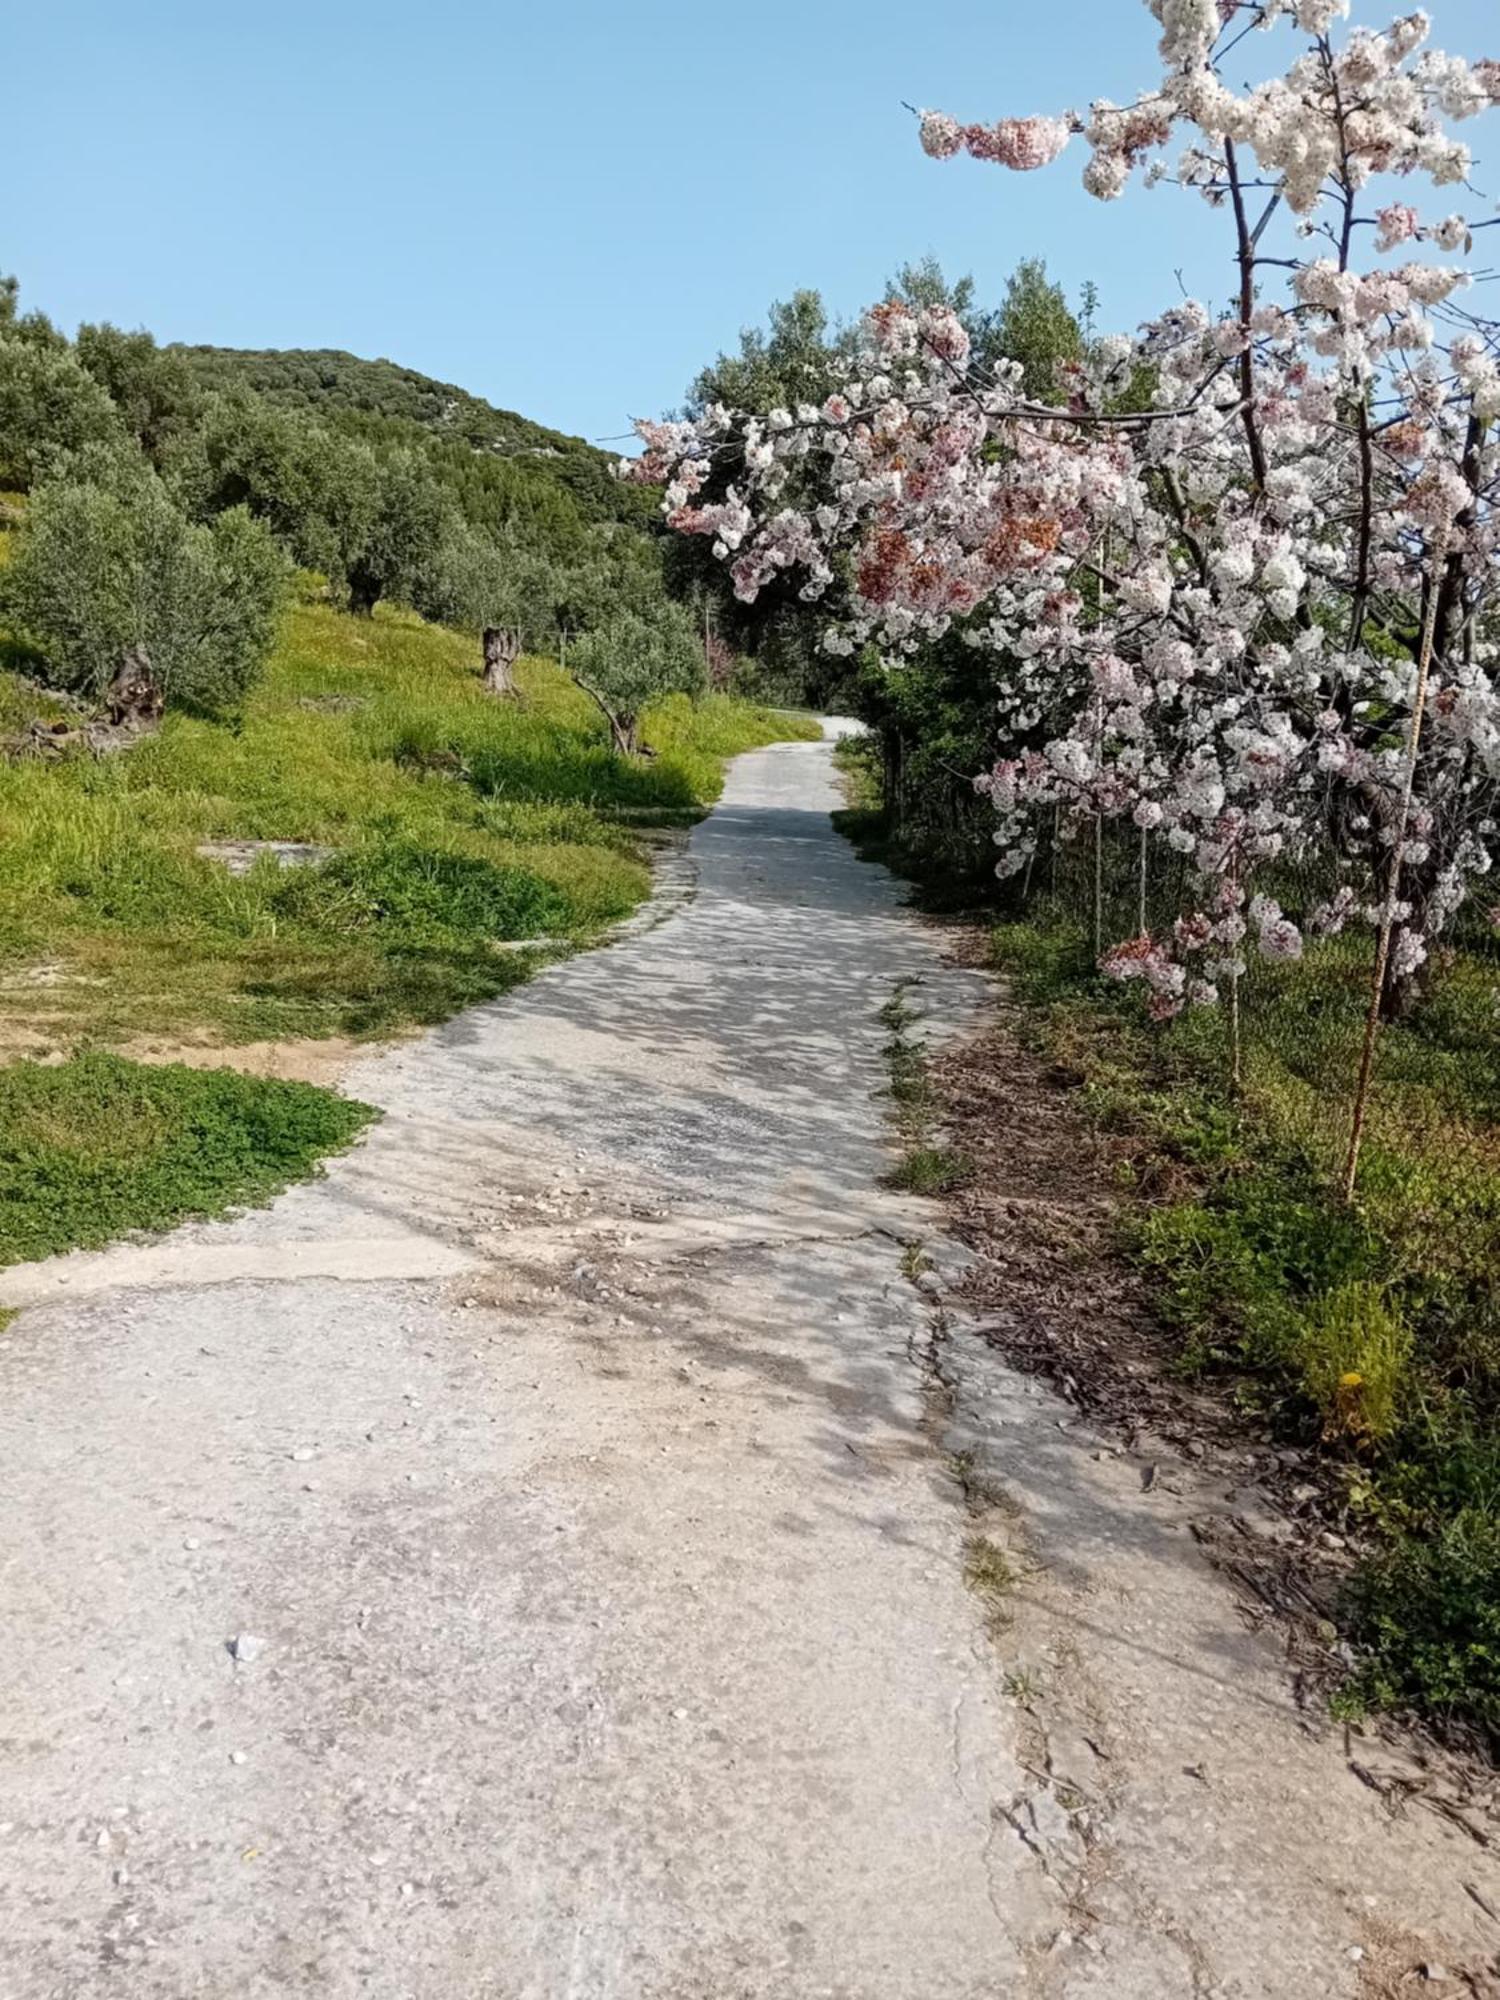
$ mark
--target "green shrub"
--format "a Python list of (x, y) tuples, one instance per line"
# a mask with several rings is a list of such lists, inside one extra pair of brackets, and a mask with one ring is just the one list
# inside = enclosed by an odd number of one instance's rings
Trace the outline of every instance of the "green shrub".
[(1411, 1330), (1391, 1306), (1385, 1287), (1368, 1281), (1348, 1283), (1313, 1300), (1303, 1312), (1296, 1359), (1303, 1380), (1323, 1413), (1325, 1435), (1364, 1444), (1384, 1439), (1396, 1427), (1412, 1344)]
[(596, 703), (609, 726), (613, 749), (622, 756), (637, 749), (640, 720), (647, 706), (667, 695), (698, 692), (705, 682), (705, 664), (692, 622), (682, 607), (664, 602), (650, 618), (626, 611), (584, 635), (573, 648), (568, 664), (575, 681)]
[(64, 455), (92, 444), (123, 438), (123, 424), (109, 396), (69, 349), (11, 335), (0, 336), (0, 485), (25, 488), (48, 473)]
[(1364, 1218), (1335, 1204), (1304, 1163), (1290, 1156), (1273, 1169), (1227, 1171), (1200, 1197), (1146, 1212), (1132, 1234), (1139, 1261), (1161, 1280), (1163, 1315), (1189, 1337), (1185, 1360), (1195, 1367), (1212, 1361), (1297, 1374), (1303, 1388), (1320, 1400), (1299, 1372), (1309, 1303), (1375, 1276), (1381, 1264), (1379, 1241)]

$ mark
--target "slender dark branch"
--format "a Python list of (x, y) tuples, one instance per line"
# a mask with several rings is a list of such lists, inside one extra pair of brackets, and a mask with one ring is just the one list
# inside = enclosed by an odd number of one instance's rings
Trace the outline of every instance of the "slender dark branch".
[(1235, 148), (1232, 140), (1226, 140), (1225, 149), (1238, 241), (1240, 323), (1246, 338), (1246, 345), (1240, 357), (1240, 373), (1243, 419), (1250, 456), (1253, 484), (1257, 494), (1265, 490), (1267, 463), (1255, 407), (1254, 360), (1248, 336), (1254, 308), (1254, 247), (1248, 223), (1243, 190), (1239, 177)]

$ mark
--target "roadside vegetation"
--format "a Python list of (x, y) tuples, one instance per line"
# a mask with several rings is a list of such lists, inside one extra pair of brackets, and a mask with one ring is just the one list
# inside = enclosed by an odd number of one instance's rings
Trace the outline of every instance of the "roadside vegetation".
[[(474, 640), (391, 609), (359, 621), (322, 604), (290, 610), (264, 676), (231, 724), (170, 711), (157, 734), (122, 756), (0, 764), (0, 1037), (13, 1048), (64, 1049), (83, 1036), (119, 1043), (142, 1037), (224, 1041), (373, 1034), (440, 1019), (523, 979), (535, 960), (496, 945), (529, 940), (546, 950), (586, 941), (629, 912), (649, 889), (649, 823), (691, 819), (716, 796), (727, 755), (809, 727), (721, 697), (670, 697), (646, 713), (651, 759), (616, 758), (595, 707), (552, 662), (522, 660), (519, 699), (498, 703), (483, 692)], [(269, 850), (237, 876), (221, 856), (238, 842), (295, 843), (315, 850), (313, 865), (284, 868)], [(13, 677), (0, 690), (13, 715), (37, 696)]]
[(1219, 1379), (1246, 1410), (1327, 1457), (1337, 1524), (1360, 1534), (1369, 1551), (1344, 1600), (1349, 1629), (1364, 1649), (1343, 1701), (1417, 1708), (1448, 1723), (1471, 1722), (1500, 1744), (1500, 1128), (1500, 1063), (1493, 1026), (1494, 961), (1483, 949), (1457, 954), (1423, 1015), (1387, 1030), (1377, 1118), (1369, 1135), (1357, 1203), (1339, 1198), (1348, 1099), (1327, 1088), (1358, 1036), (1368, 984), (1368, 955), (1332, 942), (1300, 964), (1275, 968), (1246, 1012), (1243, 1085), (1226, 1089), (1221, 1024), (1200, 1015), (1157, 1026), (1097, 971), (1088, 933), (1046, 904), (996, 925), (994, 952), (1044, 1047), (1100, 1126), (1132, 1138), (1137, 1192), (1125, 1249), (1149, 1275), (1185, 1375)]
[[(839, 824), (865, 855), (909, 875), (925, 908), (969, 914), (985, 925), (1022, 1032), (1046, 1058), (1050, 1076), (1116, 1149), (1125, 1220), (1117, 1250), (1145, 1279), (1180, 1377), (1217, 1388), (1247, 1426), (1306, 1450), (1326, 1471), (1325, 1520), (1363, 1550), (1339, 1606), (1356, 1658), (1336, 1707), (1415, 1710), (1456, 1736), (1500, 1747), (1500, 1053), (1494, 1026), (1500, 949), (1476, 926), (1445, 960), (1441, 980), (1420, 1013), (1386, 1028), (1356, 1204), (1339, 1194), (1350, 1099), (1329, 1081), (1348, 1075), (1368, 1002), (1369, 945), (1329, 939), (1296, 962), (1260, 966), (1242, 999), (1242, 1085), (1229, 1086), (1223, 1017), (1200, 1010), (1154, 1023), (1130, 991), (1100, 972), (1081, 896), (1038, 872), (1029, 895), (984, 875), (982, 850), (959, 853), (925, 816), (902, 826), (884, 801), (888, 781), (874, 737), (839, 744), (849, 806)], [(942, 1118), (942, 1097), (907, 1045), (893, 1061), (893, 1093), (919, 1093), (925, 1127)], [(905, 1182), (920, 1154), (909, 1150), (896, 1169)]]
[(264, 1199), (314, 1170), (320, 1158), (347, 1145), (374, 1114), (364, 1105), (311, 1085), (243, 1076), (230, 1070), (197, 1072), (175, 1065), (151, 1068), (94, 1050), (55, 1067), (26, 1062), (0, 1067), (0, 1265), (79, 1247), (97, 1247), (128, 1231), (162, 1231), (188, 1218), (218, 1215), (231, 1206)]

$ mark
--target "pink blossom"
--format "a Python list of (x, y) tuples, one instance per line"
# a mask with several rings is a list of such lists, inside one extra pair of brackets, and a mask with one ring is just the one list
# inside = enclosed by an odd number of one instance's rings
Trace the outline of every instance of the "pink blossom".
[(1065, 119), (1036, 116), (1002, 119), (993, 126), (969, 125), (962, 128), (962, 144), (974, 159), (994, 162), (1015, 171), (1034, 170), (1051, 164), (1066, 147), (1072, 134), (1072, 125)]
[[(1244, 939), (1276, 961), (1380, 906), (1391, 852), (1409, 872), (1399, 962), (1413, 968), (1500, 853), (1500, 342), (1481, 293), (1461, 318), (1448, 304), (1467, 275), (1437, 261), (1361, 269), (1362, 235), (1346, 255), (1340, 192), (1399, 174), (1411, 197), (1377, 209), (1376, 248), (1462, 249), (1468, 223), (1422, 193), (1463, 179), (1469, 152), (1449, 127), (1500, 101), (1500, 66), (1427, 51), (1423, 16), (1307, 49), (1346, 10), (1335, 0), (1264, 0), (1254, 18), (1296, 45), (1251, 88), (1217, 67), (1222, 23), (1252, 12), (1227, 0), (1148, 0), (1161, 29), (1162, 73), (1130, 104), (1095, 101), (1085, 126), (1087, 190), (1107, 200), (1165, 164), (1188, 197), (1224, 204), (1229, 143), (1244, 176), (1280, 190), (1247, 278), (1251, 302), (1222, 321), (1194, 300), (1174, 300), (1134, 335), (1108, 333), (1038, 402), (1013, 361), (981, 369), (957, 315), (891, 300), (873, 309), (823, 404), (641, 427), (644, 450), (626, 476), (661, 484), (673, 526), (710, 537), (745, 600), (773, 588), (830, 604), (826, 649), (844, 659), (875, 648), (893, 675), (943, 642), (996, 689), (996, 764), (976, 782), (992, 808), (998, 872), (1016, 872), (1044, 839), (1104, 824), (1182, 890), (1160, 933), (1115, 945), (1102, 962), (1112, 977), (1141, 980), (1163, 1019), (1244, 974)], [(1041, 118), (968, 126), (925, 112), (920, 140), (939, 159), (962, 150), (1024, 170), (1054, 160), (1078, 122)], [(1409, 822), (1402, 821), (1417, 646), (1440, 538), (1448, 580)], [(1308, 912), (1248, 892), (1255, 880), (1297, 880), (1304, 867), (1345, 886)], [(701, 500), (720, 462), (737, 482), (723, 500)]]
[(1419, 212), (1408, 204), (1394, 203), (1377, 211), (1376, 219), (1379, 226), (1376, 241), (1377, 250), (1388, 251), (1417, 235), (1420, 222)]

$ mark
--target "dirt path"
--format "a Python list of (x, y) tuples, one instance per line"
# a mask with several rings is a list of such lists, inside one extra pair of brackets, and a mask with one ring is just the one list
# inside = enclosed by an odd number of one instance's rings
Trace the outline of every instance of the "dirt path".
[[(931, 1212), (881, 1193), (881, 1008), (898, 978), (919, 978), (929, 1015), (956, 1020), (982, 996), (831, 832), (828, 751), (796, 744), (746, 756), (692, 846), (697, 895), (660, 924), (352, 1071), (346, 1083), (389, 1115), (329, 1177), (237, 1222), (6, 1275), (0, 1299), (29, 1305), (0, 1346), (0, 1448), (9, 1532), (0, 1589), (0, 1996), (373, 1996), (373, 2000), (1058, 2000), (1354, 1994), (1381, 1960), (1385, 1923), (1434, 1925), (1472, 1952), (1486, 1922), (1460, 1885), (1482, 1857), (1454, 1831), (1390, 1818), (1295, 1717), (1271, 1648), (1242, 1634), (1229, 1596), (1049, 1397), (949, 1331), (903, 1269), (903, 1239), (933, 1230)], [(987, 1597), (974, 1573), (977, 1538), (1010, 1551), (1014, 1574)], [(950, 1455), (970, 1452), (967, 1502)]]

